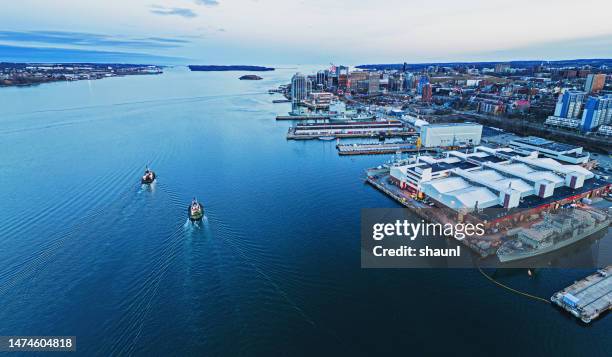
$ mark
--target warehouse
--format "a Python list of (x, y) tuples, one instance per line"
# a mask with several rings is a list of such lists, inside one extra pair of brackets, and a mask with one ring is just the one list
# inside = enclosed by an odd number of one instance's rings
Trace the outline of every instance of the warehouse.
[(482, 125), (471, 123), (445, 123), (443, 124), (431, 124), (422, 126), (420, 130), (421, 141), (423, 146), (428, 148), (435, 147), (473, 146), (480, 144), (482, 132)]

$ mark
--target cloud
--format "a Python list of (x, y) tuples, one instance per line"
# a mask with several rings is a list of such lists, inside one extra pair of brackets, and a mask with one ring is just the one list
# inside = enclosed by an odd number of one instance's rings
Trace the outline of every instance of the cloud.
[(160, 37), (132, 38), (121, 36), (116, 36), (100, 34), (80, 32), (58, 31), (46, 30), (48, 31), (0, 31), (0, 42), (23, 43), (54, 45), (90, 46), (144, 48), (175, 48), (191, 42), (183, 39)]
[(4, 45), (0, 44), (0, 51), (3, 61), (16, 62), (62, 63), (119, 63), (178, 64), (187, 62), (187, 59), (179, 57), (172, 57), (140, 53), (75, 49), (61, 48), (49, 48), (27, 47)]
[(181, 8), (175, 7), (169, 8), (157, 5), (152, 5), (150, 11), (152, 13), (158, 15), (166, 16), (170, 16), (174, 15), (179, 16), (186, 18), (193, 18), (198, 15), (192, 10), (187, 8)]
[(194, 0), (195, 3), (199, 5), (212, 7), (213, 6), (218, 6), (219, 4), (220, 3), (216, 0)]

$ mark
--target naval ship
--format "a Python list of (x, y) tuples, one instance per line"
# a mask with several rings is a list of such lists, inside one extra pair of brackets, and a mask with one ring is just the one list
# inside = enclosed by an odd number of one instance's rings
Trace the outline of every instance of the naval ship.
[(610, 224), (611, 218), (609, 214), (599, 211), (576, 208), (572, 208), (564, 211), (558, 214), (547, 214), (542, 221), (535, 224), (528, 228), (519, 230), (517, 238), (503, 243), (497, 252), (498, 259), (502, 262), (509, 262), (529, 258), (551, 252), (570, 245), (594, 234), (602, 230), (607, 229)]

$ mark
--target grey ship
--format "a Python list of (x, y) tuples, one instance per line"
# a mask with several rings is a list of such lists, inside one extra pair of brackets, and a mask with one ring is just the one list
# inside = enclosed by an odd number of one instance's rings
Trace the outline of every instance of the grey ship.
[(497, 256), (501, 262), (509, 262), (529, 258), (551, 252), (575, 243), (600, 231), (608, 228), (611, 219), (610, 215), (599, 211), (575, 208), (555, 215), (546, 215), (543, 221), (535, 224), (531, 227), (526, 229), (522, 229), (517, 233), (517, 238), (506, 242), (498, 249)]

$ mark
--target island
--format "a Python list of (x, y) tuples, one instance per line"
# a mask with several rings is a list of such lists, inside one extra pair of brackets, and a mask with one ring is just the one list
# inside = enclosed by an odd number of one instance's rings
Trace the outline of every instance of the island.
[(238, 78), (241, 80), (262, 80), (263, 78), (256, 75), (248, 74), (250, 75), (244, 75)]
[(189, 65), (188, 68), (192, 71), (274, 71), (275, 68), (259, 66), (243, 65)]

